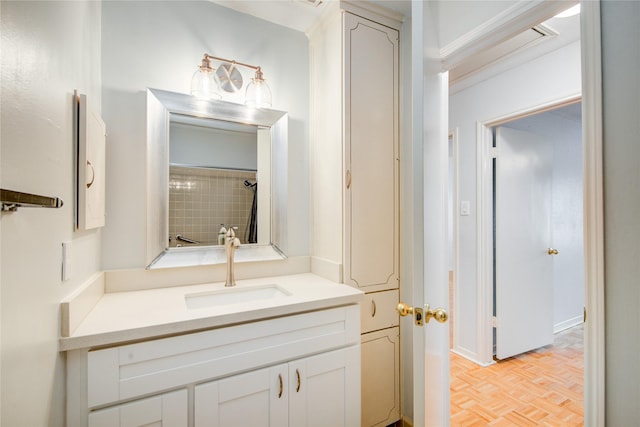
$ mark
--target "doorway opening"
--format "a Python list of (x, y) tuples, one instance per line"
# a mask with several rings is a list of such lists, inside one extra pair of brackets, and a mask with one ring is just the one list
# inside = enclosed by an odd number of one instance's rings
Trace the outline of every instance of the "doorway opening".
[[(425, 228), (432, 232), (431, 240), (439, 244), (440, 251), (425, 242), (424, 266), (435, 264), (434, 280), (424, 280), (425, 287), (416, 287), (413, 300), (422, 301), (430, 291), (442, 300), (446, 281), (445, 233), (446, 179), (446, 115), (438, 114), (437, 105), (449, 109), (448, 128), (460, 127), (460, 190), (457, 202), (468, 199), (471, 203), (471, 218), (459, 217), (459, 260), (455, 282), (462, 292), (456, 294), (463, 299), (454, 315), (455, 328), (467, 328), (453, 340), (458, 341), (460, 353), (481, 365), (492, 363), (492, 340), (484, 340), (485, 336), (491, 333), (492, 301), (478, 301), (478, 295), (486, 295), (485, 286), (492, 290), (493, 268), (487, 269), (486, 244), (492, 245), (491, 235), (484, 234), (487, 218), (482, 213), (492, 211), (483, 205), (491, 202), (491, 197), (479, 199), (492, 179), (486, 178), (486, 160), (489, 155), (478, 142), (483, 140), (488, 118), (501, 116), (510, 111), (521, 111), (570, 94), (583, 94), (584, 152), (584, 195), (585, 304), (589, 322), (585, 323), (584, 379), (585, 387), (584, 419), (586, 424), (602, 424), (604, 420), (604, 339), (603, 269), (602, 160), (600, 70), (599, 2), (582, 2), (581, 41), (570, 46), (571, 54), (560, 48), (552, 51), (547, 57), (549, 64), (540, 56), (510, 61), (509, 67), (497, 72), (492, 68), (449, 87), (448, 100), (445, 85), (436, 85), (447, 78), (447, 73), (416, 73), (418, 87), (433, 95), (430, 102), (426, 102), (415, 117), (428, 117), (424, 127), (432, 132), (425, 136), (424, 148), (415, 144), (424, 160), (424, 193), (434, 195), (429, 211), (425, 202)], [(426, 411), (419, 411), (424, 406), (437, 422), (431, 425), (447, 425), (450, 414), (443, 401), (431, 398), (435, 388), (448, 401), (448, 392), (437, 388), (441, 382), (450, 379), (441, 377), (442, 369), (429, 369), (435, 372), (423, 387), (414, 385), (414, 415), (421, 425)], [(502, 19), (490, 26), (493, 36), (469, 41), (446, 56), (439, 70), (448, 70), (469, 58), (471, 53), (482, 49), (500, 34), (506, 35), (507, 29), (524, 25), (521, 21)], [(420, 353), (414, 360), (413, 371), (415, 378), (422, 378), (430, 364), (429, 357), (433, 354), (446, 357), (448, 344), (432, 330), (425, 329), (425, 334), (414, 334), (414, 346), (425, 349), (425, 361)], [(525, 11), (517, 16), (529, 25), (545, 20), (536, 7), (536, 15)], [(514, 75), (526, 68), (531, 78)], [(422, 72), (420, 60), (415, 67)], [(523, 90), (528, 95), (524, 100), (521, 96)], [(567, 66), (563, 59), (574, 61)], [(489, 354), (489, 361), (480, 357)]]
[[(582, 177), (582, 138), (580, 97), (576, 96), (479, 125), (479, 142), (487, 156), (486, 184), (482, 196), (486, 199), (485, 234), (491, 241), (485, 248), (486, 269), (490, 270), (493, 288), (486, 289), (485, 302), (490, 307), (493, 319), (487, 319), (484, 337), (489, 357), (498, 355), (496, 364), (484, 367), (451, 352), (451, 414), (452, 426), (475, 418), (481, 421), (520, 421), (560, 423), (583, 421), (584, 349), (583, 340), (584, 280)], [(541, 233), (534, 246), (542, 242), (549, 247), (531, 250), (520, 263), (515, 256), (523, 256), (524, 237)], [(544, 192), (543, 213), (532, 214), (536, 208), (526, 205)], [(546, 276), (527, 284), (526, 280), (546, 269)], [(461, 200), (456, 217), (464, 215), (465, 209)], [(532, 175), (523, 172), (537, 167), (538, 175)], [(454, 286), (451, 307), (457, 307)], [(522, 272), (531, 262), (535, 267), (529, 272)], [(532, 262), (532, 257), (538, 257), (538, 264)]]

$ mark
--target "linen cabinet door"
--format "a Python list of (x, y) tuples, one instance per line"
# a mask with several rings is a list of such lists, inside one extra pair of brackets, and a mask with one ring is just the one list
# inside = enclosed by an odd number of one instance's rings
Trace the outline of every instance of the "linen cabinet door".
[(345, 168), (345, 221), (344, 282), (367, 292), (399, 288), (399, 145), (398, 76), (399, 36), (398, 31), (346, 12), (344, 18), (345, 128), (344, 154)]
[(400, 419), (400, 377), (399, 354), (399, 326), (379, 331), (363, 334), (361, 346), (362, 356), (362, 427), (386, 426)]
[(297, 427), (333, 427), (360, 426), (360, 372), (359, 367), (360, 351), (359, 347), (355, 346), (295, 361), (289, 363), (290, 413), (290, 425)]
[(288, 373), (286, 364), (258, 370), (195, 386), (195, 427), (279, 427), (288, 425)]
[(188, 401), (187, 390), (180, 390), (178, 391), (140, 400), (106, 409), (96, 411), (89, 414), (88, 423), (88, 427), (147, 427), (151, 426), (164, 427), (182, 427), (188, 425)]

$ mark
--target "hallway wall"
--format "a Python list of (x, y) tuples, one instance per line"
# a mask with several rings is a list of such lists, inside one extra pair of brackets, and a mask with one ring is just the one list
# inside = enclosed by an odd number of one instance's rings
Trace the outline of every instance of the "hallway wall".
[(471, 211), (469, 216), (459, 216), (459, 255), (458, 266), (459, 302), (458, 323), (461, 327), (454, 346), (456, 350), (479, 363), (490, 363), (490, 359), (480, 353), (483, 345), (478, 338), (478, 293), (477, 237), (478, 229), (476, 186), (476, 173), (477, 151), (476, 128), (478, 121), (487, 121), (580, 93), (581, 89), (580, 58), (580, 42), (574, 42), (545, 55), (520, 65), (454, 94), (450, 96), (449, 119), (450, 130), (458, 129), (459, 141), (459, 200), (470, 201)]

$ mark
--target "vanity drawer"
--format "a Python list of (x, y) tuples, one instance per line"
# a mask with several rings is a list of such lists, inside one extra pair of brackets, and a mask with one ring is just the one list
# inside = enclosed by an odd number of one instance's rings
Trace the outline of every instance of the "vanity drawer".
[(267, 366), (305, 356), (352, 345), (358, 345), (360, 341), (359, 307), (355, 305), (336, 308), (248, 323), (211, 330), (98, 350), (89, 351), (87, 356), (88, 404), (91, 408), (119, 401), (227, 376), (249, 370)]
[(387, 328), (399, 325), (399, 316), (396, 307), (399, 301), (399, 290), (385, 291), (365, 294), (363, 301), (361, 303), (361, 316), (362, 332), (364, 333)]

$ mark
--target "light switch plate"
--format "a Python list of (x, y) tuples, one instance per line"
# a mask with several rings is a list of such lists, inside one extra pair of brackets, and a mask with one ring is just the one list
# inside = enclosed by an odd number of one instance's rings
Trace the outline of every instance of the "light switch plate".
[(461, 201), (460, 204), (460, 215), (463, 216), (469, 216), (470, 214), (470, 202), (468, 201)]

